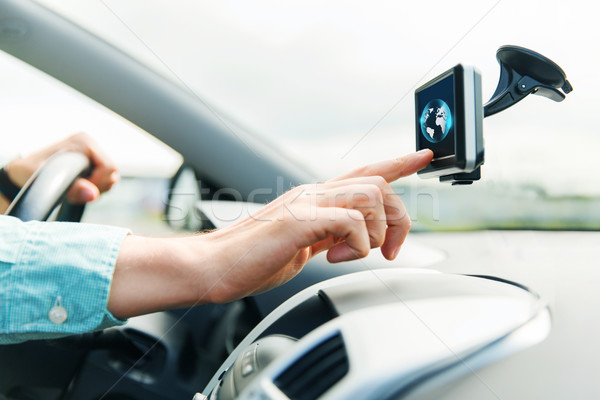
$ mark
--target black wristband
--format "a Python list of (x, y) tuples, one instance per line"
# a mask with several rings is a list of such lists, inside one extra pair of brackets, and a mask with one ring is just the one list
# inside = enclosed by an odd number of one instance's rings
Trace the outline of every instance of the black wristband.
[(12, 202), (20, 190), (20, 188), (12, 182), (4, 168), (0, 168), (0, 193), (4, 195), (8, 199)]

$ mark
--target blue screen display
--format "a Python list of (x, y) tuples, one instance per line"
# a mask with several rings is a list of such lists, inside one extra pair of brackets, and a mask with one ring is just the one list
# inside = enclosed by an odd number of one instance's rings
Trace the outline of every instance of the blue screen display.
[(454, 142), (455, 122), (454, 75), (452, 74), (435, 84), (420, 91), (417, 95), (416, 108), (417, 106), (417, 136), (419, 149), (426, 148), (430, 148), (434, 153), (435, 158), (443, 157), (455, 154)]

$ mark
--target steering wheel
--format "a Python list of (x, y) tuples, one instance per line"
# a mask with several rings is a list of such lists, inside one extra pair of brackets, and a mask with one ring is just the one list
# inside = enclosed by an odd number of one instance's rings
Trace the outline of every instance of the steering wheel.
[(55, 220), (63, 221), (80, 222), (85, 205), (73, 205), (67, 202), (65, 198), (69, 188), (77, 178), (88, 175), (91, 168), (89, 160), (86, 156), (78, 152), (66, 151), (57, 153), (48, 159), (44, 165), (38, 169), (26, 183), (9, 206), (5, 214), (16, 217), (24, 221), (29, 221), (33, 220), (44, 221), (48, 219), (56, 207), (62, 202), (62, 205)]

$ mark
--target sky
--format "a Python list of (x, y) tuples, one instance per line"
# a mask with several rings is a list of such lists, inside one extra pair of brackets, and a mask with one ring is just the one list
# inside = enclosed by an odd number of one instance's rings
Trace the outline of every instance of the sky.
[[(488, 100), (495, 88), (500, 70), (494, 55), (500, 45), (513, 44), (531, 48), (555, 60), (565, 71), (575, 90), (561, 104), (532, 95), (511, 109), (485, 120), (486, 163), (483, 170), (484, 181), (535, 183), (554, 193), (600, 194), (599, 162), (600, 134), (596, 103), (600, 89), (597, 72), (600, 61), (600, 30), (587, 2), (489, 0), (408, 2), (388, 1), (355, 2), (347, 1), (232, 1), (204, 2), (176, 0), (38, 0), (113, 43), (229, 115), (321, 176), (331, 176), (358, 165), (414, 151), (413, 89), (458, 63), (477, 66), (483, 76), (483, 97)], [(8, 56), (0, 55), (0, 65), (5, 128), (23, 140), (10, 140), (15, 149), (4, 148), (0, 156), (5, 157), (71, 131), (86, 130), (112, 151), (124, 171), (133, 174), (167, 174), (176, 168), (181, 158), (136, 128), (69, 89), (54, 90), (55, 84), (42, 76), (34, 80)], [(124, 141), (137, 150), (132, 154), (113, 144)]]

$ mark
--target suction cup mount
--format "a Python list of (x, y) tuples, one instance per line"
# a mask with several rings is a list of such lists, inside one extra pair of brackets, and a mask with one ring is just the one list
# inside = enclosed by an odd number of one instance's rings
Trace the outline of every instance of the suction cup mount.
[(529, 94), (534, 94), (546, 97), (557, 102), (564, 100), (566, 94), (570, 93), (573, 89), (564, 72), (556, 63), (541, 54), (522, 47), (507, 45), (499, 48), (496, 55), (501, 68), (500, 77), (497, 87), (492, 97), (484, 106), (484, 117), (488, 117), (506, 109), (517, 103)]
[[(515, 104), (530, 94), (546, 97), (557, 102), (562, 101), (573, 89), (564, 72), (558, 65), (548, 58), (534, 51), (519, 46), (505, 45), (497, 50), (496, 56), (501, 68), (499, 81), (495, 91), (491, 98), (484, 106), (483, 117), (488, 117), (506, 109)], [(454, 185), (468, 185), (481, 178), (480, 166), (470, 173), (459, 173), (440, 177), (441, 182), (450, 182)]]

